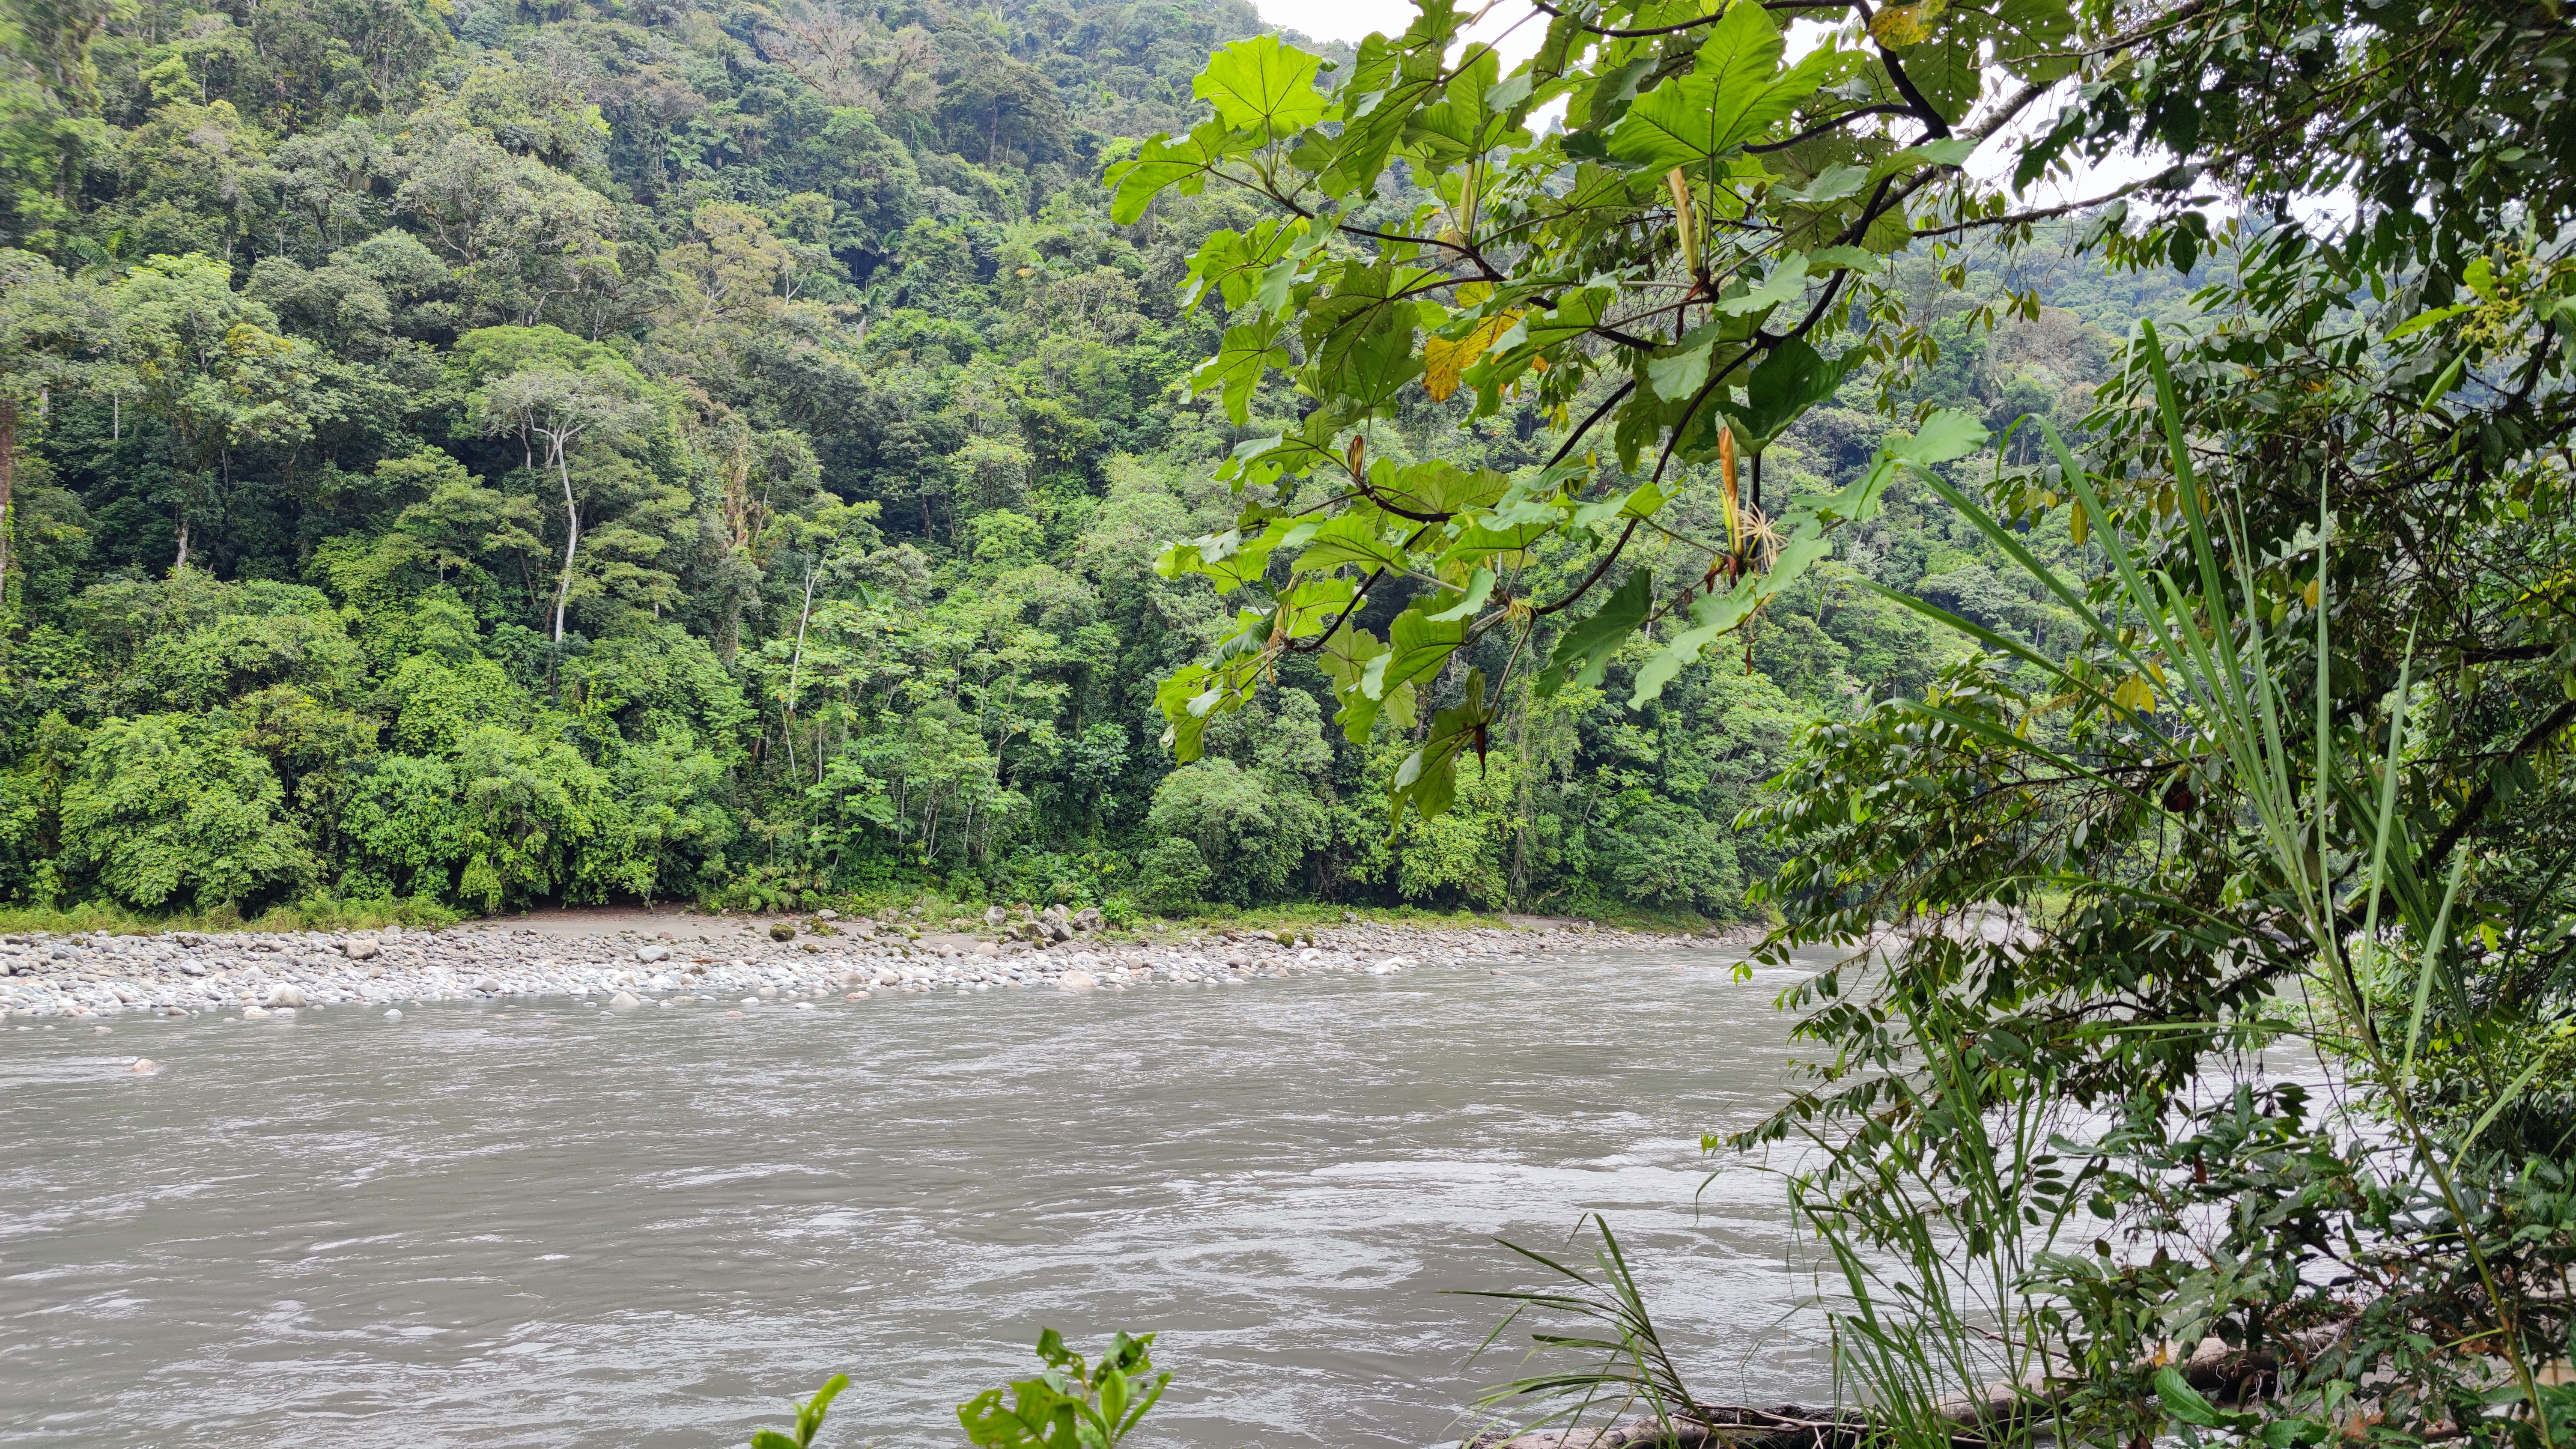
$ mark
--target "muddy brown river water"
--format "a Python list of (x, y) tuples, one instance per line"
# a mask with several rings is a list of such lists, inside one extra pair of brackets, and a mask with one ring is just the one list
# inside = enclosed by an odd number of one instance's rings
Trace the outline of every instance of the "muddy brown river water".
[(1224, 986), (883, 998), (810, 1012), (679, 1007), (606, 1015), (572, 1002), (409, 1006), (399, 1023), (350, 1008), (255, 1024), (125, 1019), (113, 1029), (0, 1032), (0, 1445), (640, 1449), (736, 1445), (833, 1371), (852, 1374), (822, 1441), (833, 1446), (962, 1446), (954, 1404), (1025, 1369), (1042, 1326), (1089, 1347), (1113, 1328), (1153, 1329), (1176, 1385), (1140, 1437), (1149, 1446), (1423, 1446), (1457, 1438), (1477, 1388), (1525, 1369), (1518, 1347), (1467, 1360), (1500, 1316), (1494, 1303), (1445, 1291), (1536, 1284), (1496, 1237), (1556, 1249), (1586, 1212), (1607, 1213), (1651, 1286), (1664, 1333), (1709, 1399), (1814, 1402), (1828, 1386), (1821, 1332), (1769, 1172), (1700, 1153), (1700, 1135), (1748, 1123), (1773, 1099), (1787, 1057), (1776, 974), (1739, 984), (1727, 964), (1696, 953), (1430, 967), (1395, 978), (1274, 980)]

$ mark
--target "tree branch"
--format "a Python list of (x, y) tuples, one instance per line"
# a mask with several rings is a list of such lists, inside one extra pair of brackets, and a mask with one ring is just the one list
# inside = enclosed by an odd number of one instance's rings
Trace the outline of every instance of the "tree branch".
[[(1604, 27), (1578, 19), (1578, 27), (1585, 32), (1613, 39), (1650, 38), (1684, 32), (1714, 23), (1722, 15), (1713, 14), (1699, 19), (1657, 27), (1633, 28)], [(1761, 0), (1765, 10), (1839, 10), (1851, 8), (1852, 0)], [(1534, 9), (1553, 18), (1570, 18), (1567, 11), (1542, 0), (1528, 0)]]
[(1976, 218), (1936, 228), (1915, 229), (1910, 234), (1919, 239), (1956, 234), (1980, 228), (2008, 226), (2049, 219), (2079, 211), (2125, 197), (2151, 185), (2155, 177), (2130, 183), (2098, 197), (2057, 206), (1984, 218)]
[(2576, 721), (2576, 700), (2566, 701), (2521, 737), (2511, 749), (2491, 763), (2480, 783), (2416, 865), (2417, 875), (2429, 878), (2436, 873), (2445, 859), (2494, 800), (2497, 772), (2541, 747)]
[(1567, 437), (1550, 458), (1546, 467), (1552, 469), (1563, 461), (1580, 439), (1614, 407), (1635, 389), (1635, 380), (1631, 378), (1620, 385), (1576, 428)]
[(1568, 607), (1584, 596), (1599, 580), (1624, 549), (1638, 527), (1639, 520), (1632, 517), (1619, 539), (1586, 579), (1570, 593), (1553, 604), (1535, 607), (1530, 611), (1533, 617), (1555, 613)]
[(1878, 49), (1884, 66), (1899, 94), (1905, 98), (1911, 113), (1926, 125), (1928, 139), (1947, 139), (1953, 134), (1949, 124), (1912, 83), (1897, 58), (1883, 44)]
[(1751, 155), (1781, 151), (1802, 143), (1857, 119), (1880, 114), (1911, 114), (1907, 106), (1894, 103), (1879, 103), (1855, 109), (1819, 123), (1781, 141), (1745, 146), (1744, 150)]

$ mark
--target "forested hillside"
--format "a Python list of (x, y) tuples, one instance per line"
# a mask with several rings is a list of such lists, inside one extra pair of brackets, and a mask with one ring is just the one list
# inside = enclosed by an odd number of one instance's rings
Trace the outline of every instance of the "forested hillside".
[[(1155, 572), (1164, 543), (1229, 528), (1239, 504), (1216, 465), (1302, 408), (1274, 384), (1238, 423), (1187, 376), (1219, 343), (1219, 309), (1192, 310), (1187, 265), (1210, 232), (1259, 220), (1241, 199), (1166, 197), (1136, 226), (1112, 225), (1101, 168), (1203, 113), (1190, 82), (1215, 46), (1258, 29), (1248, 5), (1048, 1), (992, 7), (402, 0), (12, 4), (0, 265), (0, 477), (8, 488), (0, 716), (0, 893), (23, 902), (245, 912), (296, 899), (416, 900), (467, 909), (638, 896), (749, 904), (897, 888), (1162, 911), (1290, 898), (1740, 913), (1763, 848), (1731, 824), (1806, 720), (1924, 684), (1954, 645), (1853, 583), (1866, 574), (2027, 638), (2059, 627), (2038, 591), (1939, 506), (1904, 495), (1766, 613), (1745, 644), (1632, 710), (1624, 666), (1544, 700), (1516, 692), (1452, 812), (1390, 833), (1384, 778), (1421, 726), (1398, 709), (1349, 738), (1321, 669), (1300, 658), (1210, 729), (1206, 759), (1174, 770), (1154, 686), (1225, 633), (1231, 612), (1205, 577)], [(1881, 401), (2080, 419), (2131, 315), (2182, 306), (2180, 285), (2074, 267), (2040, 276), (2030, 251), (1961, 291), (1906, 257), (1938, 356), (1861, 369), (1766, 455), (1772, 503), (1865, 464), (1890, 426)], [(1486, 417), (1417, 397), (1396, 425), (1413, 454), (1511, 473), (1543, 463), (1551, 419), (1520, 401)], [(1656, 527), (1678, 542), (1715, 517), (1694, 476)], [(2031, 288), (2056, 305), (1996, 327), (1977, 301)]]

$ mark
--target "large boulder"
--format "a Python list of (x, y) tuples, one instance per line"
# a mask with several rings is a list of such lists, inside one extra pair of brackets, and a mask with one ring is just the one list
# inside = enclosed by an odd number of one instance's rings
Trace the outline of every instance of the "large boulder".
[(1084, 932), (1098, 932), (1106, 929), (1105, 918), (1096, 907), (1086, 907), (1072, 916), (1071, 923), (1074, 930)]

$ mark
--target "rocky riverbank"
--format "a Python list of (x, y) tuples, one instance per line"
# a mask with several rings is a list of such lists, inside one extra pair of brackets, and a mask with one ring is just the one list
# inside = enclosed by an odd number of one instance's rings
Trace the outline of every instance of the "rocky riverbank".
[(336, 934), (176, 933), (153, 935), (0, 935), (0, 1014), (10, 1025), (101, 1024), (122, 1014), (202, 1015), (254, 1022), (297, 1011), (352, 1007), (397, 1015), (404, 1006), (463, 999), (575, 998), (613, 1009), (689, 1007), (815, 1009), (894, 993), (1025, 989), (1108, 990), (1306, 975), (1393, 975), (1421, 965), (1529, 959), (1605, 950), (1720, 949), (1747, 937), (1652, 935), (1573, 921), (1520, 921), (1501, 926), (1396, 925), (1348, 918), (1341, 925), (1270, 931), (1109, 933), (1094, 912), (1010, 913), (996, 907), (983, 918), (930, 922), (889, 912), (869, 921), (818, 915), (774, 920), (675, 915), (605, 918), (584, 934), (579, 925), (481, 922), (439, 930)]

